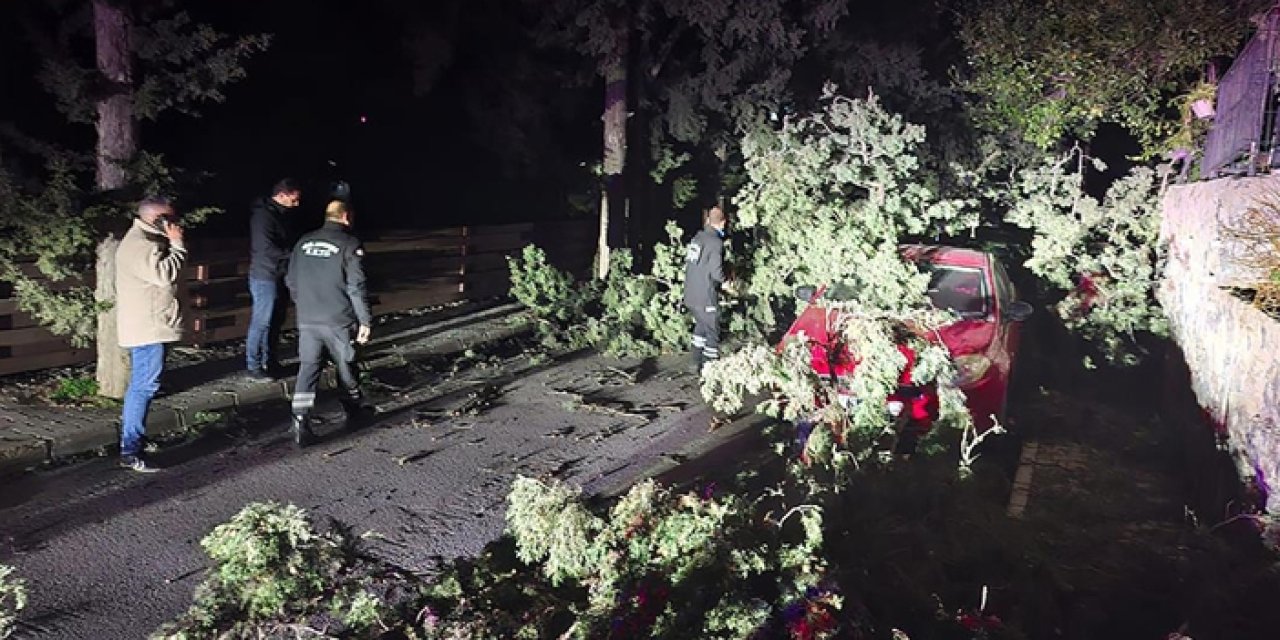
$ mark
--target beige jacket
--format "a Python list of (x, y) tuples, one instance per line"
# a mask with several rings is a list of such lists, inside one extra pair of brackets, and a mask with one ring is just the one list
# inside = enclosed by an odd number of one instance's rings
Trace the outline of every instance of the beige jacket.
[(179, 245), (172, 245), (160, 230), (135, 218), (132, 226), (121, 241), (116, 253), (116, 304), (119, 345), (124, 348), (179, 341), (181, 337), (183, 325), (180, 306), (177, 297), (177, 287), (187, 255), (186, 249)]

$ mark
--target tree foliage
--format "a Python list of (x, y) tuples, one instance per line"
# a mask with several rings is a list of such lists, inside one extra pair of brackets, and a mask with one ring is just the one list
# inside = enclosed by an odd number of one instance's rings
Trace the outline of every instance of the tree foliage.
[(929, 181), (946, 184), (951, 178), (951, 163), (973, 162), (980, 152), (969, 97), (955, 82), (951, 70), (960, 51), (954, 24), (945, 4), (930, 0), (902, 0), (891, 4), (868, 3), (858, 6), (856, 18), (842, 20), (834, 31), (817, 43), (805, 66), (810, 69), (808, 81), (799, 93), (801, 104), (808, 105), (807, 97), (821, 86), (809, 86), (824, 80), (835, 83), (848, 96), (863, 96), (869, 91), (877, 96), (885, 108), (911, 123), (926, 126), (927, 134), (922, 161), (926, 169), (922, 174)]
[(228, 522), (218, 526), (200, 543), (214, 564), (208, 585), (209, 592), (223, 592), (251, 618), (275, 614), (293, 601), (308, 600), (318, 594), (323, 585), (323, 572), (335, 559), (337, 546), (315, 534), (304, 512), (296, 507), (267, 503), (255, 503), (246, 507)]
[(1154, 294), (1163, 274), (1164, 250), (1159, 241), (1161, 194), (1168, 168), (1136, 167), (1112, 184), (1102, 199), (1085, 192), (1085, 170), (1091, 165), (1100, 171), (1106, 167), (1077, 149), (1061, 158), (1017, 171), (1006, 190), (996, 196), (1007, 209), (1007, 221), (1033, 232), (1032, 254), (1025, 267), (1067, 296), (1056, 308), (1065, 325), (1089, 341), (1110, 364), (1135, 365), (1142, 351), (1137, 337), (1141, 334), (1165, 335), (1168, 321)]
[(1169, 150), (1165, 141), (1176, 132), (1182, 115), (1170, 104), (1198, 83), (1204, 65), (1214, 56), (1232, 55), (1249, 28), (1248, 13), (1266, 3), (1257, 1), (1183, 0), (974, 0), (957, 4), (960, 35), (968, 51), (970, 72), (964, 87), (975, 96), (983, 122), (993, 130), (1010, 128), (1041, 149), (1051, 149), (1064, 138), (1088, 139), (1102, 122), (1122, 125), (1136, 137), (1149, 157)]
[[(75, 346), (86, 347), (94, 340), (97, 315), (107, 303), (94, 301), (93, 283), (81, 278), (93, 269), (95, 245), (108, 230), (119, 228), (133, 213), (136, 200), (145, 195), (175, 195), (193, 176), (167, 165), (160, 155), (143, 153), (128, 161), (129, 184), (110, 193), (97, 193), (89, 186), (92, 163), (85, 154), (37, 142), (10, 130), (0, 141), (0, 278), (12, 284), (20, 307), (53, 333), (67, 337)], [(130, 91), (136, 119), (154, 119), (170, 109), (194, 116), (197, 104), (222, 100), (225, 85), (245, 76), (244, 59), (269, 45), (266, 35), (232, 37), (198, 22), (166, 3), (149, 4), (130, 35), (130, 53), (140, 63), (133, 87), (110, 86), (93, 67), (79, 60), (84, 40), (92, 37), (86, 17), (73, 11), (46, 16), (59, 24), (54, 38), (38, 30), (41, 23), (33, 20), (31, 38), (40, 43), (43, 63), (38, 77), (58, 108), (71, 123), (92, 124), (96, 121), (95, 103), (105, 92)], [(196, 225), (218, 210), (206, 206), (183, 210), (185, 224)]]
[[(210, 25), (196, 22), (184, 11), (175, 11), (170, 2), (146, 4), (130, 35), (131, 51), (137, 64), (135, 86), (129, 89), (132, 95), (135, 118), (153, 121), (171, 109), (190, 116), (198, 116), (197, 106), (207, 102), (222, 102), (225, 98), (223, 87), (246, 76), (244, 64), (253, 54), (266, 50), (271, 37), (264, 34), (233, 36), (218, 31)], [(39, 75), (41, 82), (55, 99), (57, 107), (72, 123), (92, 124), (97, 120), (93, 102), (107, 90), (94, 67), (81, 63), (73, 53), (80, 31), (73, 29), (60, 30), (57, 50), (46, 52)], [(68, 17), (71, 24), (78, 23), (77, 17)]]
[[(830, 348), (800, 337), (778, 351), (756, 343), (708, 366), (702, 387), (703, 396), (720, 411), (737, 411), (745, 397), (766, 394), (758, 409), (791, 422), (814, 426), (800, 438), (805, 458), (846, 478), (851, 469), (878, 452), (882, 439), (894, 436), (893, 423), (880, 400), (893, 393), (908, 362), (899, 347), (909, 345), (919, 359), (911, 373), (916, 384), (937, 386), (941, 402), (941, 423), (961, 429), (970, 423), (947, 350), (932, 333), (954, 317), (933, 308), (926, 295), (929, 276), (903, 256), (903, 242), (954, 234), (977, 223), (972, 201), (942, 197), (920, 176), (923, 129), (885, 110), (874, 96), (851, 100), (828, 88), (818, 111), (785, 121), (779, 130), (756, 133), (744, 142), (748, 180), (736, 198), (740, 235), (754, 237), (741, 260), (746, 312), (732, 321), (738, 330), (756, 341), (794, 308), (793, 290), (802, 285), (839, 287), (845, 293), (824, 303), (829, 306), (827, 333), (846, 346), (857, 365), (850, 379), (837, 381), (812, 372), (812, 350)], [(838, 400), (842, 392), (864, 400), (851, 408)]]
[(479, 566), (449, 570), (429, 593), (425, 629), (428, 638), (493, 637), (635, 638), (644, 637), (734, 638), (781, 632), (782, 613), (790, 603), (805, 603), (826, 568), (820, 559), (823, 540), (821, 509), (811, 505), (797, 511), (797, 517), (780, 521), (760, 517), (756, 507), (732, 495), (678, 493), (647, 480), (634, 486), (602, 515), (585, 506), (576, 488), (520, 477), (513, 483), (507, 520), (515, 555), (538, 573), (508, 573), (487, 565), (493, 558), (483, 558)]
[[(97, 314), (103, 306), (94, 299), (93, 282), (86, 282), (83, 276), (94, 268), (94, 249), (103, 231), (132, 216), (135, 194), (175, 193), (185, 175), (168, 167), (161, 156), (143, 153), (129, 166), (134, 184), (122, 192), (101, 195), (86, 187), (87, 173), (74, 155), (64, 151), (45, 149), (44, 171), (20, 175), (0, 165), (0, 279), (12, 284), (19, 306), (56, 335), (66, 336), (74, 346), (87, 347), (94, 339)], [(218, 210), (201, 206), (183, 213), (187, 224), (197, 224)]]
[(13, 633), (17, 621), (17, 617), (26, 606), (27, 594), (25, 583), (22, 579), (16, 576), (13, 568), (5, 565), (0, 565), (0, 639), (7, 638)]
[(687, 320), (682, 301), (683, 285), (683, 245), (679, 228), (673, 223), (667, 223), (668, 242), (655, 247), (655, 256), (650, 273), (635, 273), (631, 251), (622, 249), (611, 253), (609, 277), (604, 281), (575, 282), (573, 276), (548, 264), (544, 250), (532, 245), (525, 247), (519, 258), (508, 258), (512, 296), (528, 308), (536, 321), (544, 342), (550, 345), (591, 346), (612, 356), (650, 356), (682, 348), (688, 339)]
[[(11, 284), (20, 307), (53, 333), (67, 336), (75, 346), (86, 346), (93, 340), (97, 306), (91, 284), (78, 279), (93, 266), (93, 248), (97, 241), (93, 221), (81, 215), (80, 193), (71, 168), (65, 160), (53, 160), (48, 167), (46, 180), (31, 186), (21, 185), (13, 174), (0, 167), (0, 239), (0, 278)], [(71, 286), (55, 291), (51, 284), (65, 282)], [(28, 265), (34, 265), (36, 272), (28, 270)]]
[[(648, 171), (655, 182), (673, 184), (678, 207), (691, 201), (705, 175), (696, 171), (695, 161), (717, 168), (715, 179), (724, 179), (742, 134), (790, 104), (794, 67), (847, 13), (847, 3), (831, 0), (781, 0), (747, 3), (713, 0), (690, 2), (654, 0), (633, 3), (614, 1), (559, 0), (537, 3), (541, 19), (537, 32), (541, 43), (573, 50), (596, 64), (601, 74), (612, 57), (625, 54), (636, 73), (630, 76), (639, 125), (634, 132), (647, 141), (651, 164)], [(719, 195), (722, 184), (701, 184)]]
[(349, 635), (361, 634), (380, 625), (384, 618), (393, 617), (387, 605), (367, 588), (369, 573), (361, 569), (354, 541), (337, 525), (325, 533), (318, 532), (305, 512), (296, 506), (267, 502), (249, 504), (229, 521), (216, 527), (200, 543), (212, 563), (204, 581), (196, 590), (195, 602), (185, 615), (160, 629), (154, 637), (177, 640), (208, 637), (255, 638), (285, 622), (308, 624), (313, 617), (327, 615), (343, 623), (341, 628)]
[[(884, 110), (873, 96), (865, 100), (840, 97), (830, 88), (818, 113), (786, 121), (779, 130), (759, 132), (745, 141), (748, 180), (736, 199), (742, 236), (755, 236), (740, 264), (746, 310), (729, 318), (738, 334), (757, 341), (774, 325), (778, 314), (793, 310), (792, 290), (799, 285), (840, 285), (850, 294), (833, 304), (829, 334), (839, 336), (860, 364), (850, 379), (836, 383), (811, 371), (811, 343), (797, 340), (781, 352), (752, 343), (707, 368), (701, 392), (715, 408), (727, 412), (739, 411), (746, 397), (766, 393), (759, 410), (792, 421), (820, 425), (803, 441), (807, 459), (844, 473), (878, 451), (877, 445), (893, 431), (893, 423), (880, 402), (864, 402), (850, 409), (838, 401), (838, 393), (852, 391), (857, 398), (884, 398), (893, 393), (907, 363), (898, 346), (908, 344), (919, 358), (912, 373), (918, 384), (938, 387), (942, 423), (962, 429), (971, 423), (946, 349), (931, 333), (954, 318), (933, 308), (926, 295), (929, 276), (902, 256), (903, 240), (957, 232), (976, 223), (971, 201), (944, 198), (918, 178), (923, 130)], [(573, 286), (568, 275), (547, 267), (540, 251), (527, 247), (523, 260), (512, 260), (513, 294), (542, 318), (541, 325), (616, 355), (641, 355), (682, 348), (690, 325), (681, 305), (682, 252), (678, 228), (668, 225), (669, 243), (658, 248), (652, 276), (631, 274), (629, 253), (619, 251), (603, 290), (594, 284)], [(569, 329), (585, 313), (586, 332)]]
[(587, 337), (604, 352), (621, 356), (647, 356), (673, 352), (684, 348), (689, 338), (688, 317), (683, 305), (684, 265), (684, 245), (680, 228), (669, 220), (666, 226), (667, 241), (654, 247), (654, 256), (649, 274), (636, 273), (633, 264), (633, 253), (625, 250), (613, 253), (614, 262), (599, 301), (600, 315), (587, 320)]
[(779, 130), (765, 130), (746, 138), (744, 148), (748, 181), (734, 200), (739, 209), (735, 223), (743, 235), (756, 236), (745, 252), (745, 296), (752, 301), (746, 318), (765, 329), (775, 325), (774, 311), (792, 304), (792, 291), (799, 285), (843, 283), (854, 293), (856, 301), (872, 309), (907, 310), (925, 305), (926, 277), (902, 259), (899, 247), (903, 242), (954, 234), (973, 227), (978, 219), (970, 201), (943, 197), (921, 177), (920, 147), (926, 131), (885, 110), (874, 95), (864, 99), (841, 97), (829, 86), (817, 111), (787, 120)]
[(528, 309), (539, 324), (540, 330), (544, 335), (554, 333), (581, 320), (585, 313), (585, 308), (590, 299), (590, 293), (576, 283), (572, 275), (549, 264), (545, 252), (535, 245), (527, 245), (522, 251), (520, 257), (507, 257), (511, 283), (510, 294)]

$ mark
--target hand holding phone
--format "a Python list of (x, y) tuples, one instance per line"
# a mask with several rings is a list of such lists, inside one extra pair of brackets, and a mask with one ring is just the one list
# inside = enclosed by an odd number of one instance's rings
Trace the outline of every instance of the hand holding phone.
[(182, 245), (184, 235), (182, 227), (167, 218), (160, 218), (158, 221), (158, 226), (160, 229), (173, 244)]

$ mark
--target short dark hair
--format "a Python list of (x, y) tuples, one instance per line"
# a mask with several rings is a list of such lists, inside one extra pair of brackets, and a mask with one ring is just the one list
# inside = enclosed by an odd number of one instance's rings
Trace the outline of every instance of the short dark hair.
[(149, 211), (160, 209), (168, 210), (170, 212), (174, 211), (172, 200), (167, 196), (151, 195), (145, 197), (139, 201), (136, 211), (136, 215), (140, 218)]
[(271, 194), (273, 196), (284, 194), (300, 192), (302, 190), (296, 180), (289, 178), (283, 178), (276, 183), (273, 187)]
[(138, 208), (149, 207), (153, 206), (160, 207), (173, 207), (173, 199), (164, 195), (148, 195), (141, 199), (138, 204)]

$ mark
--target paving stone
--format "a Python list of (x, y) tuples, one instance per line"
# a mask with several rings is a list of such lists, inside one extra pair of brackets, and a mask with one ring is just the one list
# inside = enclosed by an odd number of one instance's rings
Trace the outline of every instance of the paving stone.
[(33, 436), (19, 433), (9, 430), (0, 433), (0, 476), (21, 471), (26, 468), (36, 465), (48, 459), (48, 442)]
[(35, 438), (43, 442), (48, 456), (54, 457), (91, 450), (114, 441), (118, 432), (116, 413), (113, 409), (97, 409), (30, 407), (4, 407), (0, 409), (8, 420), (4, 431)]

